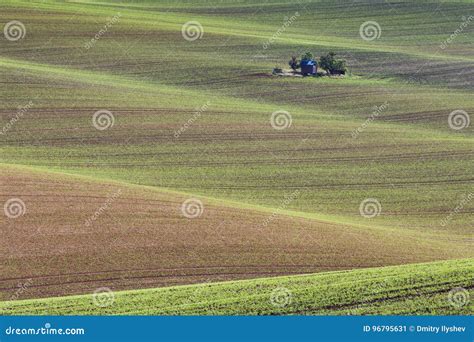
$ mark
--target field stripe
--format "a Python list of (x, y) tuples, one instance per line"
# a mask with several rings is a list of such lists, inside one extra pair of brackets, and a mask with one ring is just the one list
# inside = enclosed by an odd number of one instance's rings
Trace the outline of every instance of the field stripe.
[[(141, 11), (128, 8), (122, 10), (125, 16), (129, 16), (125, 20), (132, 24), (139, 25), (144, 28), (146, 27), (174, 32), (180, 32), (182, 24), (192, 19), (200, 21), (206, 24), (206, 31), (211, 34), (254, 39), (256, 44), (260, 44), (270, 38), (278, 28), (254, 22), (249, 22), (252, 26), (254, 32), (266, 32), (266, 34), (249, 33), (248, 29), (242, 29), (242, 19), (238, 21), (216, 19), (209, 16), (199, 15), (195, 13), (179, 14), (170, 11), (160, 12)], [(309, 40), (304, 35), (290, 32), (279, 37), (275, 44), (287, 44), (305, 46), (320, 46), (344, 48), (348, 49), (371, 52), (399, 53), (411, 56), (437, 60), (474, 62), (474, 57), (425, 52), (412, 47), (404, 48), (394, 45), (372, 44), (365, 42), (361, 39), (357, 40), (330, 35), (320, 36), (315, 35)], [(49, 4), (35, 4), (35, 9), (43, 9), (60, 13), (77, 13), (93, 15), (101, 14), (111, 15), (110, 9), (94, 6), (88, 6), (84, 4), (69, 4), (65, 6), (61, 4)], [(14, 3), (13, 6), (20, 7), (22, 3)], [(31, 9), (30, 5), (23, 6)]]
[[(7, 314), (73, 314), (94, 314), (179, 314), (183, 315), (196, 314), (202, 315), (215, 314), (277, 315), (282, 314), (345, 314), (349, 313), (368, 314), (388, 314), (401, 311), (414, 314), (420, 313), (469, 314), (474, 306), (468, 300), (458, 305), (452, 305), (448, 294), (449, 290), (463, 291), (472, 295), (473, 289), (471, 280), (474, 273), (474, 259), (458, 260), (325, 273), (318, 274), (255, 279), (207, 284), (178, 286), (166, 288), (116, 292), (114, 302), (111, 306), (102, 308), (93, 305), (92, 296), (75, 296), (6, 302), (1, 303)], [(271, 300), (277, 290), (281, 295), (288, 300), (281, 305), (273, 305)], [(406, 305), (416, 301), (416, 306)]]

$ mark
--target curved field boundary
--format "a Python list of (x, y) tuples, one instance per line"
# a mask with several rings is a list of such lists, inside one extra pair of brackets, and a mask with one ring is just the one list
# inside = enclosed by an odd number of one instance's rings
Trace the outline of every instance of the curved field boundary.
[(104, 315), (126, 314), (141, 315), (244, 315), (323, 314), (327, 315), (350, 314), (443, 314), (464, 315), (473, 313), (473, 304), (471, 298), (474, 292), (472, 281), (474, 273), (474, 258), (439, 262), (315, 274), (193, 285), (133, 291), (112, 292), (108, 293), (110, 299), (106, 308), (94, 305), (93, 295), (76, 296), (7, 302), (2, 302), (3, 312), (10, 315), (39, 314), (59, 315), (78, 314), (99, 314)]
[[(120, 180), (93, 176), (76, 172), (39, 166), (32, 166), (17, 164), (0, 163), (0, 168), (21, 170), (38, 174), (44, 173), (45, 174), (67, 177), (73, 179), (91, 182), (99, 184), (101, 183), (109, 185), (119, 185), (128, 187), (134, 189), (187, 197), (195, 197), (204, 200), (213, 205), (231, 208), (243, 209), (272, 214), (277, 211), (279, 215), (314, 220), (322, 223), (347, 225), (353, 228), (372, 230), (378, 230), (388, 232), (393, 232), (412, 237), (427, 237), (426, 234), (420, 233), (413, 231), (406, 231), (386, 226), (371, 224), (364, 224), (356, 222), (341, 216), (331, 215), (320, 213), (313, 213), (265, 206), (209, 196), (166, 188), (156, 186), (140, 185)], [(433, 233), (432, 237), (436, 235), (438, 237), (449, 236), (450, 233)]]
[[(28, 167), (2, 165), (0, 169), (5, 181), (2, 187), (5, 192), (22, 199), (27, 207), (26, 214), (16, 219), (6, 219), (0, 227), (2, 236), (0, 261), (4, 266), (0, 275), (0, 292), (4, 298), (24, 299), (90, 293), (103, 286), (119, 290), (150, 288), (214, 281), (233, 280), (384, 266), (460, 258), (471, 255), (466, 241), (453, 241), (450, 236), (391, 228), (378, 228), (339, 223), (301, 216), (295, 212), (253, 206), (199, 196), (204, 208), (201, 217), (194, 219), (184, 218), (181, 208), (185, 200), (197, 197), (190, 193), (184, 193), (85, 176), (54, 172)], [(94, 216), (105, 203), (109, 203), (99, 215)], [(18, 288), (24, 285), (28, 288), (17, 295)], [(4, 202), (8, 197), (0, 196)]]

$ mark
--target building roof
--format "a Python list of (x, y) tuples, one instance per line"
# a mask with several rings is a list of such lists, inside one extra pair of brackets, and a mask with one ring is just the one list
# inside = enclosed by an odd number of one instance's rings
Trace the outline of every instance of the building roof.
[(303, 66), (316, 66), (317, 64), (317, 62), (315, 60), (311, 59), (309, 60), (301, 60), (300, 65)]

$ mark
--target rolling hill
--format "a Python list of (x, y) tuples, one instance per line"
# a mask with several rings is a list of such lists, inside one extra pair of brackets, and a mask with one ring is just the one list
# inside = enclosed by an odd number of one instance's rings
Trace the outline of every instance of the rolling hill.
[(293, 276), (180, 286), (165, 288), (118, 292), (99, 291), (94, 295), (89, 295), (5, 302), (3, 309), (6, 314), (67, 315), (76, 314), (95, 315), (102, 314), (141, 315), (241, 315), (364, 315), (369, 314), (416, 315), (471, 314), (474, 307), (469, 298), (473, 295), (472, 278), (474, 271), (474, 259), (465, 259), (452, 261), (335, 272), (320, 273), (313, 275)]
[[(1, 169), (5, 184), (3, 188), (7, 193), (14, 193), (25, 201), (26, 214), (14, 219), (2, 228), (3, 276), (0, 282), (4, 300), (14, 296), (20, 284), (27, 284), (28, 290), (21, 294), (23, 298), (45, 297), (88, 292), (102, 286), (118, 289), (127, 289), (237, 279), (392, 265), (425, 261), (460, 258), (471, 253), (468, 244), (446, 239), (437, 235), (351, 225), (307, 216), (301, 212), (279, 212), (275, 209), (248, 205), (206, 197), (194, 198), (186, 194), (116, 181), (107, 182), (90, 176), (79, 176), (33, 168), (1, 165)], [(181, 207), (188, 200), (194, 201), (185, 212)]]
[[(350, 293), (351, 282), (344, 277), (383, 276), (412, 268), (373, 268), (474, 257), (472, 238), (474, 143), (470, 121), (474, 107), (472, 2), (466, 1), (434, 1), (427, 3), (404, 1), (358, 1), (348, 6), (344, 1), (220, 1), (218, 6), (198, 1), (4, 1), (1, 6), (0, 23), (21, 22), (19, 39), (0, 39), (0, 200), (6, 215), (0, 216), (0, 263), (0, 291), (4, 301), (71, 295), (88, 294), (103, 286), (119, 290), (120, 299), (138, 289), (164, 287), (143, 292), (143, 296), (158, 293), (156, 300), (169, 301), (175, 285), (235, 280), (215, 286), (240, 290), (257, 282), (287, 282), (294, 292), (300, 278), (279, 278), (302, 273), (301, 279), (312, 279), (307, 288), (317, 290), (319, 279), (341, 281)], [(274, 66), (286, 66), (288, 59), (307, 50), (318, 56), (333, 51), (346, 60), (351, 71), (342, 78), (272, 77)], [(467, 286), (464, 270), (457, 282), (456, 263), (473, 271), (469, 259), (417, 267), (427, 272), (432, 267), (433, 283), (424, 278), (419, 281), (435, 292), (425, 296), (439, 300), (450, 287)], [(399, 299), (384, 301), (383, 313), (430, 313), (420, 298), (403, 298), (405, 289), (395, 287), (388, 295)], [(215, 313), (245, 313), (234, 297), (215, 297), (232, 303)], [(376, 38), (363, 36), (366, 22), (375, 22)], [(377, 313), (378, 298), (355, 312)], [(433, 304), (434, 313), (455, 313), (455, 307)], [(160, 313), (192, 313), (177, 304)], [(322, 313), (325, 309), (302, 306), (298, 313)], [(10, 212), (10, 203), (19, 204), (20, 213)], [(256, 309), (246, 313), (288, 313)], [(399, 305), (407, 301), (412, 305), (406, 312)], [(204, 304), (195, 308), (207, 312)], [(241, 280), (268, 277), (264, 280)]]

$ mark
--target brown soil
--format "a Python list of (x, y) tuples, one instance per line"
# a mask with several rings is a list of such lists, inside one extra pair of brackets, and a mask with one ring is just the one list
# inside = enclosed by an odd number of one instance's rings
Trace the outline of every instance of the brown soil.
[[(456, 257), (448, 246), (436, 247), (421, 244), (416, 239), (395, 233), (370, 231), (364, 229), (223, 206), (213, 205), (203, 200), (204, 208), (202, 215), (193, 219), (184, 217), (180, 206), (189, 197), (115, 183), (102, 183), (77, 177), (2, 167), (0, 203), (4, 204), (10, 198), (21, 198), (26, 206), (26, 214), (17, 218), (9, 218), (2, 214), (0, 218), (0, 261), (2, 265), (0, 276), (0, 289), (3, 300), (64, 295), (93, 292), (97, 287), (108, 287), (112, 289), (132, 289), (212, 281), (307, 273), (426, 261)], [(103, 211), (88, 225), (84, 224), (102, 207)]]

